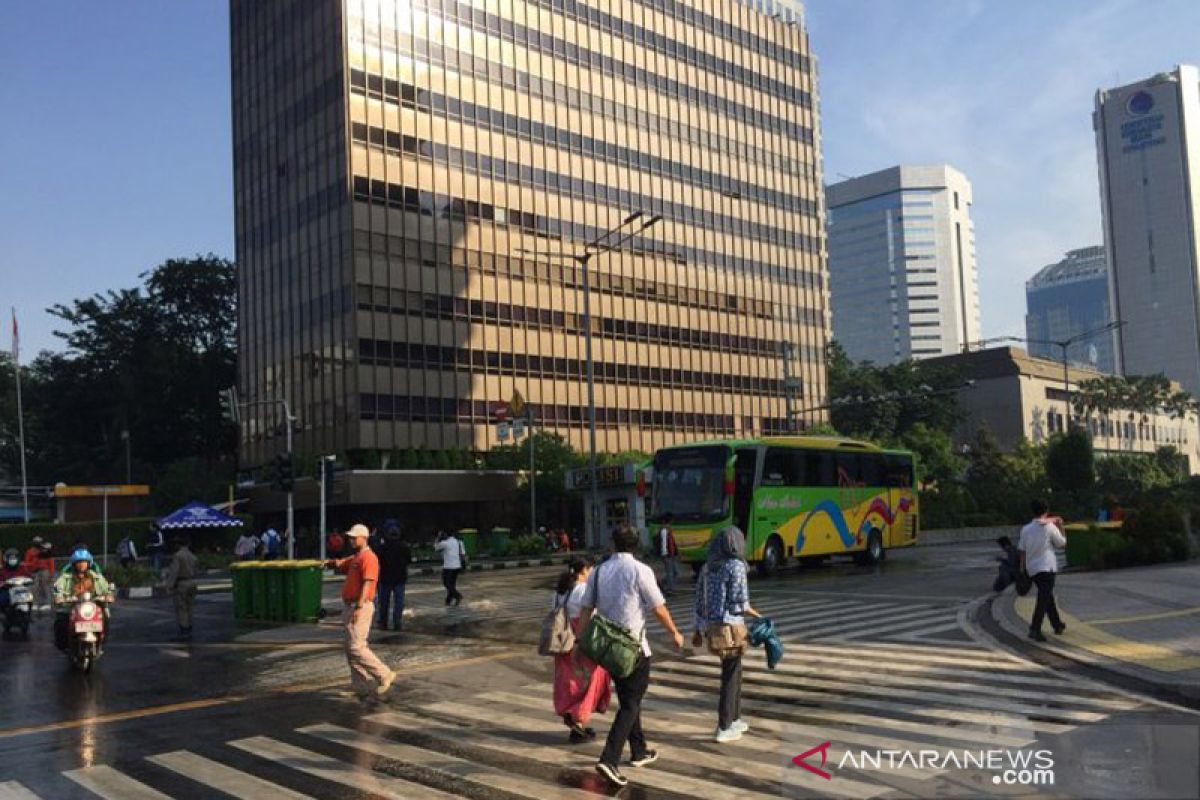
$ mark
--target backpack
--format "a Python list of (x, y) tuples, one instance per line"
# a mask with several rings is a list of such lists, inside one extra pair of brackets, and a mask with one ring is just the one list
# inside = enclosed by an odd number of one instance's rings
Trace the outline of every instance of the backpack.
[(538, 654), (544, 656), (556, 656), (570, 653), (575, 647), (576, 639), (568, 617), (566, 600), (559, 601), (556, 597), (555, 607), (546, 617), (542, 623), (538, 647)]

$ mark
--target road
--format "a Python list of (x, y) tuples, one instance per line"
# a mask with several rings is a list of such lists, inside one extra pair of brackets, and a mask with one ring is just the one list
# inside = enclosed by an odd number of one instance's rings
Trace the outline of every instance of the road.
[[(462, 582), (464, 607), (445, 609), (434, 578), (414, 579), (409, 588), (410, 617), (404, 633), (374, 633), (376, 651), (403, 676), (387, 701), (365, 706), (351, 695), (336, 624), (279, 627), (235, 625), (227, 594), (200, 597), (196, 641), (187, 647), (168, 641), (174, 627), (166, 601), (127, 601), (116, 608), (112, 643), (93, 676), (72, 675), (50, 641), (49, 624), (40, 622), (30, 643), (0, 642), (0, 798), (312, 798), (580, 798), (613, 793), (592, 770), (602, 743), (571, 746), (551, 710), (550, 661), (536, 656), (534, 645), (556, 571), (537, 568), (468, 575)], [(624, 769), (632, 784), (619, 795), (632, 798), (925, 797), (1033, 796), (1038, 787), (998, 784), (1000, 770), (947, 762), (958, 751), (1051, 752), (1058, 797), (1195, 797), (1197, 714), (1035, 664), (998, 649), (969, 623), (971, 605), (990, 585), (992, 545), (960, 545), (893, 552), (881, 568), (835, 563), (751, 581), (753, 604), (776, 621), (788, 651), (777, 671), (767, 670), (760, 650), (747, 655), (743, 709), (753, 731), (738, 743), (713, 744), (719, 664), (707, 654), (673, 654), (661, 631), (651, 638), (657, 656), (644, 715), (648, 735), (663, 757), (653, 767)], [(927, 763), (904, 762), (892, 769), (846, 766), (845, 758), (879, 750), (927, 754)], [(827, 742), (829, 781), (790, 762), (793, 757)], [(681, 628), (690, 630), (691, 586), (671, 597), (670, 607)], [(612, 713), (595, 720), (603, 737)]]

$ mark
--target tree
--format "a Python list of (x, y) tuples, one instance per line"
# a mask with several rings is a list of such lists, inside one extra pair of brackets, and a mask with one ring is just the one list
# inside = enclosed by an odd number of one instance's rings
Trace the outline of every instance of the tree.
[(1096, 482), (1095, 457), (1090, 435), (1084, 428), (1076, 426), (1065, 432), (1052, 437), (1046, 447), (1046, 475), (1056, 506), (1072, 516), (1090, 517), (1095, 504), (1095, 490)]
[[(568, 524), (571, 501), (566, 489), (566, 473), (571, 469), (582, 466), (586, 463), (586, 457), (575, 450), (565, 438), (555, 433), (539, 431), (532, 435), (535, 449), (535, 464), (537, 471), (537, 511), (539, 524)], [(487, 468), (527, 473), (530, 461), (529, 456), (530, 436), (517, 443), (496, 446), (485, 455)], [(517, 503), (520, 524), (528, 527), (529, 485), (526, 481), (521, 486)]]

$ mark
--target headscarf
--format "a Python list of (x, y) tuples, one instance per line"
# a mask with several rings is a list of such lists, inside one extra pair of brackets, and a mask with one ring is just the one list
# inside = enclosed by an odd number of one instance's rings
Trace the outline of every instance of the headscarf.
[(735, 526), (729, 526), (719, 531), (709, 542), (707, 566), (714, 572), (722, 567), (726, 561), (736, 559), (745, 561), (745, 538), (743, 532)]

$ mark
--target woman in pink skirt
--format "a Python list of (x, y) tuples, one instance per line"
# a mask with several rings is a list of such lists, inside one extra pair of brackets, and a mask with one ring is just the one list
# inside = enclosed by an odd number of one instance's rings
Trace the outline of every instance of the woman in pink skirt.
[[(611, 698), (611, 681), (607, 672), (576, 650), (569, 653), (555, 656), (554, 695), (555, 712), (570, 729), (569, 740), (572, 744), (587, 741), (595, 737), (595, 731), (587, 725), (593, 713), (605, 713)], [(577, 557), (571, 560), (567, 570), (559, 579), (554, 600), (556, 606), (565, 604), (572, 629), (578, 636), (581, 602), (592, 565), (589, 559)]]

